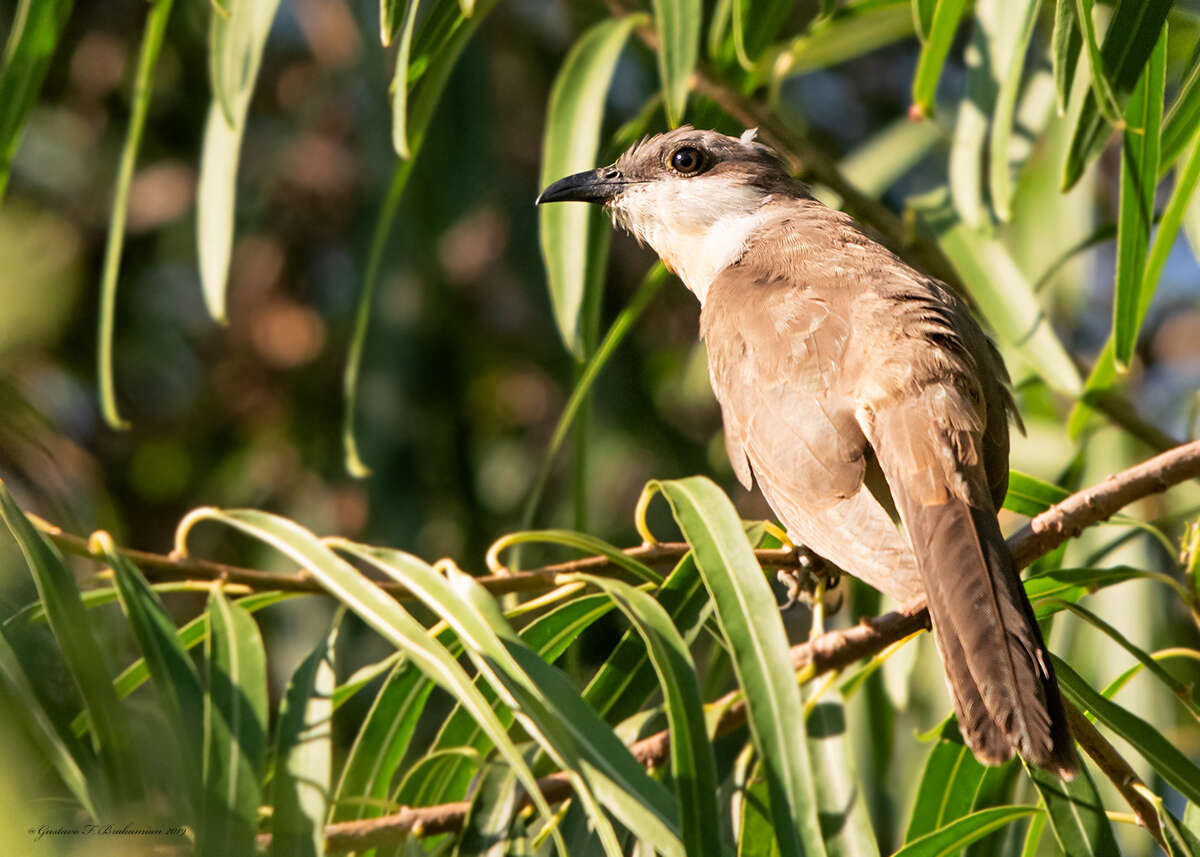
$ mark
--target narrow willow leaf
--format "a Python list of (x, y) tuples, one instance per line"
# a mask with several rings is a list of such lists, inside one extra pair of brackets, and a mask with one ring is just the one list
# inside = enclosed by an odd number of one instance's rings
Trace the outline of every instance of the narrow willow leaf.
[(696, 680), (696, 671), (687, 646), (665, 609), (649, 595), (623, 582), (584, 574), (583, 579), (605, 592), (621, 610), (641, 637), (663, 692), (669, 727), (671, 768), (680, 806), (680, 818), (684, 847), (688, 855), (717, 855), (721, 854), (716, 769), (712, 746), (708, 739), (699, 685)]
[[(550, 95), (545, 126), (541, 172), (541, 186), (570, 174), (595, 167), (605, 100), (616, 63), (633, 28), (645, 20), (643, 16), (631, 15), (618, 19), (607, 19), (596, 25), (575, 42), (557, 76)], [(583, 332), (581, 321), (589, 272), (603, 261), (589, 255), (589, 232), (603, 215), (594, 206), (582, 203), (543, 206), (539, 210), (539, 235), (556, 324), (566, 348), (577, 357), (583, 356)]]
[(913, 122), (904, 117), (889, 124), (873, 137), (844, 156), (838, 164), (843, 177), (861, 192), (874, 199), (880, 198), (902, 177), (925, 158), (938, 142), (943, 139), (943, 131), (933, 122)]
[(991, 72), (992, 64), (1005, 62), (1003, 58), (993, 55), (991, 45), (1007, 16), (1004, 0), (981, 0), (968, 44), (964, 52), (964, 61), (967, 68), (966, 94), (959, 104), (948, 159), (948, 175), (951, 200), (962, 221), (973, 230), (979, 230), (988, 219), (982, 178), (983, 154), (987, 137), (989, 118), (993, 110), (998, 87)]
[(397, 52), (394, 74), (391, 85), (392, 105), (392, 139), (393, 147), (399, 157), (405, 159), (412, 157), (408, 137), (408, 111), (410, 56), (419, 0), (409, 0), (406, 6), (402, 26), (401, 39)]
[(1068, 497), (1070, 492), (1060, 487), (1020, 471), (1010, 470), (1008, 490), (1003, 504), (1003, 508), (1021, 515), (1032, 517), (1039, 514)]
[(912, 812), (904, 838), (905, 843), (910, 843), (970, 813), (985, 770), (963, 742), (956, 719), (952, 716), (945, 721), (938, 739), (931, 749), (920, 778)]
[[(1171, 250), (1175, 243), (1189, 207), (1196, 197), (1196, 190), (1200, 177), (1200, 145), (1193, 145), (1187, 159), (1177, 173), (1173, 190), (1162, 215), (1142, 273), (1143, 279), (1139, 290), (1136, 311), (1130, 322), (1135, 336), (1144, 321)], [(1194, 134), (1192, 140), (1200, 139), (1200, 135)], [(1200, 124), (1195, 129), (1200, 132)]]
[(957, 852), (967, 845), (1019, 818), (1042, 813), (1039, 808), (1031, 806), (1002, 806), (975, 811), (906, 845), (895, 853), (892, 857), (943, 857)]
[(936, 8), (937, 0), (911, 0), (913, 18), (916, 31), (922, 42), (927, 41), (932, 32), (934, 15)]
[(1110, 69), (1106, 64), (1100, 41), (1095, 29), (1093, 0), (1075, 0), (1075, 22), (1081, 26), (1082, 39), (1088, 53), (1091, 78), (1091, 92), (1100, 114), (1110, 123), (1118, 123), (1122, 112), (1113, 83), (1109, 77)]
[(383, 47), (389, 47), (398, 27), (401, 6), (404, 0), (380, 0), (379, 8), (380, 30), (380, 41)]
[(1187, 148), (1200, 124), (1200, 60), (1196, 60), (1192, 65), (1181, 84), (1178, 92), (1167, 114), (1162, 128), (1159, 170), (1161, 177), (1171, 168)]
[(742, 67), (749, 71), (755, 69), (767, 47), (775, 38), (788, 16), (793, 5), (789, 0), (732, 0), (732, 31), (735, 54)]
[(1008, 222), (1011, 216), (1012, 189), (1010, 158), (1010, 147), (1014, 114), (1021, 85), (1024, 60), (1037, 18), (1041, 0), (1020, 0), (1007, 5), (1004, 32), (1006, 38), (993, 38), (991, 48), (998, 55), (993, 62), (993, 76), (1000, 82), (991, 123), (989, 170), (991, 204), (998, 220)]
[(1049, 570), (1030, 576), (1025, 582), (1026, 592), (1034, 606), (1036, 618), (1042, 620), (1064, 609), (1062, 602), (1076, 602), (1098, 590), (1133, 579), (1147, 577), (1143, 570), (1124, 566), (1107, 568), (1065, 568)]
[(120, 415), (116, 396), (113, 363), (113, 348), (115, 303), (126, 224), (128, 198), (150, 100), (153, 73), (161, 47), (166, 26), (174, 0), (156, 0), (147, 13), (131, 100), (132, 108), (129, 125), (123, 146), (115, 185), (101, 277), (99, 323), (97, 346), (97, 376), (102, 414), (107, 424), (116, 429), (129, 427)]
[(836, 65), (912, 36), (915, 23), (905, 0), (889, 0), (882, 3), (858, 3), (842, 8), (833, 16), (816, 24), (784, 46), (781, 56), (787, 59), (773, 62), (758, 71), (757, 77), (779, 84), (783, 79)]
[(535, 543), (556, 544), (574, 548), (590, 555), (600, 555), (605, 557), (614, 565), (625, 570), (643, 582), (658, 585), (662, 583), (662, 575), (641, 561), (599, 538), (571, 530), (550, 529), (511, 533), (503, 537), (503, 543), (507, 546)]
[(669, 126), (674, 127), (682, 123), (689, 89), (689, 79), (694, 69), (699, 53), (703, 10), (701, 0), (653, 0), (654, 17), (659, 40), (657, 55), (665, 109)]
[(182, 755), (183, 769), (191, 779), (189, 787), (194, 797), (198, 797), (199, 773), (202, 756), (201, 738), (204, 721), (204, 695), (199, 674), (162, 602), (141, 573), (130, 561), (117, 552), (111, 538), (97, 539), (114, 574), (122, 606), (144, 658), (169, 726), (174, 732)]
[[(1144, 669), (1144, 665), (1140, 662), (1133, 665), (1108, 683), (1101, 692), (1106, 699), (1113, 699), (1118, 692), (1135, 676)], [(1184, 648), (1170, 648), (1151, 653), (1151, 657), (1157, 661), (1177, 657), (1183, 657), (1200, 661), (1200, 651)]]
[(1066, 857), (1119, 857), (1120, 853), (1109, 821), (1092, 777), (1086, 766), (1081, 765), (1073, 780), (1066, 781), (1043, 769), (1026, 764), (1024, 768), (1043, 799), (1054, 836)]
[[(650, 696), (656, 686), (654, 671), (643, 643), (636, 633), (631, 630), (625, 634), (584, 690), (584, 698), (609, 724), (614, 725), (634, 715)], [(693, 555), (689, 553), (678, 564), (655, 594), (656, 599), (667, 611), (676, 627), (690, 640), (694, 638), (707, 612), (708, 596), (695, 564)]]
[(509, 832), (518, 808), (519, 791), (515, 775), (510, 768), (501, 764), (491, 764), (484, 767), (464, 822), (462, 833), (454, 848), (453, 857), (507, 857), (513, 853), (509, 841)]
[[(113, 686), (119, 698), (124, 698), (145, 683), (151, 676), (146, 662), (143, 658), (137, 660), (119, 674), (113, 682)], [(189, 650), (201, 643), (208, 637), (208, 618), (206, 613), (202, 613), (194, 619), (178, 629), (178, 641), (183, 648)], [(250, 594), (234, 602), (250, 613), (279, 602), (299, 597), (305, 597), (306, 593), (288, 592), (267, 592)], [(71, 723), (72, 733), (79, 737), (91, 729), (91, 719), (88, 711), (84, 710)]]
[(34, 691), (4, 630), (0, 626), (0, 684), (7, 699), (12, 702), (11, 713), (17, 716), (37, 749), (40, 759), (48, 762), (71, 793), (93, 821), (100, 821), (88, 781), (66, 741), (58, 732)]
[(931, 231), (957, 271), (999, 339), (1021, 356), (1028, 366), (1040, 375), (1051, 388), (1073, 397), (1078, 396), (1082, 383), (1073, 361), (1051, 326), (1027, 280), (1004, 245), (999, 240), (980, 235), (959, 220), (951, 206), (946, 203), (944, 191), (937, 191), (912, 202), (922, 222)]
[(932, 115), (937, 86), (948, 53), (954, 39), (966, 5), (965, 0), (937, 0), (928, 35), (922, 47), (912, 87), (912, 114), (919, 116)]
[(771, 810), (783, 855), (823, 855), (825, 850), (816, 810), (816, 799), (807, 747), (802, 702), (788, 656), (787, 639), (775, 600), (751, 549), (733, 505), (714, 483), (702, 476), (686, 479), (650, 483), (666, 497), (676, 520), (693, 551), (701, 575), (715, 603), (718, 622), (730, 648), (737, 677), (746, 698), (750, 730), (763, 763), (771, 797)]
[(343, 768), (334, 797), (329, 821), (349, 821), (378, 816), (384, 813), (383, 808), (358, 799), (382, 801), (387, 797), (394, 777), (409, 746), (410, 740), (434, 685), (423, 672), (407, 660), (401, 660), (390, 672), (359, 729)]
[(260, 785), (267, 748), (267, 700), (265, 651), (257, 625), (246, 610), (230, 602), (218, 588), (213, 590), (207, 608), (210, 632), (206, 640), (207, 686), (204, 709), (202, 778), (204, 794), (197, 831), (197, 853), (206, 857), (253, 853), (261, 793)]
[(866, 804), (863, 787), (853, 759), (847, 734), (844, 704), (839, 694), (829, 693), (826, 697), (815, 702), (807, 722), (807, 739), (819, 814), (826, 851), (830, 857), (879, 857), (880, 852)]
[(316, 857), (324, 854), (324, 824), (328, 813), (332, 770), (332, 696), (336, 681), (334, 666), (334, 650), (344, 607), (336, 613), (329, 631), (295, 670), (281, 701), (276, 733), (273, 791), (272, 836), (269, 857)]
[(778, 843), (771, 815), (769, 788), (765, 779), (760, 775), (755, 777), (742, 788), (741, 795), (737, 850), (738, 857), (780, 857), (781, 852)]
[(518, 773), (522, 785), (531, 796), (535, 807), (544, 817), (549, 818), (551, 813), (528, 766), (487, 703), (447, 649), (430, 638), (426, 630), (393, 598), (340, 558), (310, 532), (291, 521), (255, 510), (236, 510), (196, 509), (181, 524), (181, 535), (197, 521), (208, 519), (219, 521), (242, 531), (270, 545), (309, 571), (322, 586), (378, 633), (406, 654), (432, 680), (452, 695), (467, 708), (493, 741), (501, 754)]
[(231, 257), (235, 222), (236, 178), (247, 114), (268, 34), (280, 0), (231, 0), (232, 6), (228, 16), (213, 10), (210, 40), (210, 65), (214, 96), (206, 119), (197, 196), (197, 242), (202, 291), (211, 317), (222, 324), (226, 321), (226, 283)]
[[(1119, 110), (1134, 88), (1162, 31), (1173, 0), (1119, 0), (1100, 49), (1100, 61), (1092, 63), (1093, 88), (1087, 94), (1069, 145), (1063, 173), (1062, 187), (1064, 191), (1074, 186), (1083, 172), (1104, 148), (1110, 133), (1109, 123), (1098, 104), (1095, 85), (1109, 86), (1117, 103), (1114, 109)], [(1090, 22), (1091, 0), (1075, 0), (1088, 9), (1088, 16), (1079, 15), (1080, 21), (1085, 21), (1085, 43)]]
[(451, 568), (449, 580), (420, 560), (402, 552), (338, 542), (339, 546), (404, 584), (458, 634), (477, 668), (486, 675), (527, 731), (571, 777), (578, 798), (585, 804), (608, 852), (620, 851), (601, 806), (613, 813), (633, 834), (655, 844), (663, 854), (683, 854), (676, 821), (678, 811), (670, 794), (644, 771), (620, 740), (579, 695), (565, 675), (542, 660), (513, 633), (490, 595), (470, 577)]
[(1150, 764), (1158, 775), (1177, 790), (1189, 801), (1200, 802), (1200, 769), (1149, 723), (1101, 695), (1089, 685), (1067, 664), (1052, 654), (1054, 669), (1064, 694), (1081, 709), (1089, 712), (1132, 745)]
[(1056, 96), (1056, 108), (1058, 116), (1063, 117), (1066, 112), (1082, 47), (1082, 35), (1076, 14), (1075, 0), (1057, 0), (1052, 37), (1052, 62)]
[(1158, 174), (1159, 140), (1165, 83), (1166, 32), (1165, 28), (1130, 100), (1125, 114), (1126, 128), (1123, 135), (1113, 320), (1114, 356), (1119, 370), (1127, 369), (1132, 356), (1140, 324), (1138, 309), (1142, 303), (1141, 291), (1146, 284), (1144, 274), (1151, 230)]
[(1062, 606), (1100, 631), (1125, 650), (1172, 692), (1196, 719), (1200, 720), (1200, 706), (1192, 697), (1192, 688), (1174, 677), (1149, 654), (1129, 640), (1124, 634), (1092, 612), (1077, 604), (1062, 601)]
[(31, 523), (12, 498), (4, 484), (0, 481), (0, 515), (15, 539), (32, 574), (40, 599), (45, 606), (48, 622), (61, 650), (63, 659), (80, 691), (83, 702), (94, 724), (93, 744), (98, 750), (115, 797), (126, 800), (137, 800), (143, 791), (142, 777), (127, 722), (127, 717), (113, 689), (100, 644), (94, 633), (75, 580), (59, 552)]
[(72, 7), (72, 0), (19, 0), (12, 21), (0, 66), (0, 201), (2, 201), (15, 156), (28, 115), (36, 102), (48, 67)]

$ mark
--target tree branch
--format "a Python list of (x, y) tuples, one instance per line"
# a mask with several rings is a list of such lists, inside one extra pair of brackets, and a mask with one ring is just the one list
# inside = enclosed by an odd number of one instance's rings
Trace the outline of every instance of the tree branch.
[[(1019, 567), (1024, 567), (1093, 524), (1107, 519), (1129, 503), (1189, 479), (1200, 477), (1200, 440), (1176, 448), (1107, 478), (1104, 482), (1073, 495), (1039, 515), (1007, 541)], [(794, 646), (790, 652), (793, 667), (811, 678), (871, 656), (913, 633), (930, 626), (924, 598), (916, 599), (893, 612), (864, 621), (849, 629), (829, 632), (811, 641)], [(429, 807), (406, 808), (394, 814), (370, 820), (338, 823), (326, 827), (326, 845), (329, 851), (356, 849), (399, 841), (406, 836), (450, 832), (460, 829), (468, 807), (466, 801)], [(1104, 747), (1107, 743), (1095, 730), (1078, 729), (1075, 735), (1105, 773), (1130, 784), (1125, 775), (1128, 766), (1114, 760)], [(726, 734), (746, 722), (745, 701), (737, 690), (712, 703), (711, 708), (723, 711), (715, 727), (716, 735)], [(665, 730), (634, 743), (630, 749), (639, 762), (648, 767), (664, 765), (669, 755), (669, 733)], [(567, 775), (561, 772), (539, 780), (539, 785), (548, 802), (560, 801), (571, 795)], [(1153, 834), (1153, 822), (1145, 815), (1144, 802), (1133, 806)]]

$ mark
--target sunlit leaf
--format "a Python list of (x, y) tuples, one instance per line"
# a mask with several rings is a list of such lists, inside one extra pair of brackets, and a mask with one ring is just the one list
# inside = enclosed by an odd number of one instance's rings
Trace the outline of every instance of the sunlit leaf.
[(393, 147), (399, 157), (406, 159), (412, 156), (408, 138), (408, 111), (410, 55), (419, 4), (419, 0), (408, 0), (401, 26), (401, 40), (397, 50), (394, 73), (391, 85), (392, 107), (392, 139)]
[(890, 0), (882, 3), (857, 3), (841, 8), (831, 17), (813, 25), (808, 31), (793, 39), (783, 47), (782, 55), (787, 61), (777, 60), (759, 71), (758, 78), (782, 74), (786, 78), (833, 66), (902, 40), (913, 34), (914, 22), (907, 0)]
[(207, 665), (207, 692), (204, 705), (202, 778), (204, 793), (197, 832), (197, 853), (206, 857), (253, 852), (261, 794), (260, 783), (267, 749), (267, 717), (266, 658), (261, 636), (253, 617), (237, 604), (231, 604), (219, 588), (212, 591), (207, 608), (210, 632), (204, 645)]
[(947, 55), (954, 39), (966, 5), (966, 0), (937, 0), (927, 36), (923, 44), (912, 86), (912, 113), (918, 116), (932, 115), (937, 87)]
[(975, 811), (907, 844), (895, 853), (892, 857), (943, 857), (952, 853), (1017, 819), (1043, 812), (1039, 808), (1030, 806), (1002, 806)]
[(701, 0), (653, 0), (654, 17), (659, 41), (657, 54), (668, 124), (673, 127), (680, 124), (684, 115), (689, 87), (689, 80), (699, 55), (701, 22), (703, 11)]
[(1052, 59), (1055, 84), (1057, 114), (1062, 117), (1066, 112), (1082, 47), (1082, 35), (1076, 15), (1075, 0), (1057, 0), (1052, 39)]
[(329, 808), (332, 770), (332, 696), (336, 680), (334, 669), (334, 650), (344, 608), (335, 615), (329, 631), (296, 669), (285, 691), (280, 707), (276, 729), (272, 827), (270, 857), (316, 857), (324, 854), (324, 827)]
[(731, 502), (716, 485), (703, 476), (650, 483), (662, 492), (694, 554), (701, 575), (715, 603), (717, 619), (730, 648), (737, 677), (747, 701), (749, 726), (763, 764), (771, 796), (771, 809), (782, 855), (822, 855), (825, 850), (815, 809), (816, 799), (805, 736), (803, 707), (788, 656), (787, 641), (778, 609)]
[[(1117, 103), (1113, 108), (1121, 111), (1125, 99), (1131, 94), (1162, 31), (1173, 0), (1119, 0), (1100, 48), (1100, 59), (1092, 62), (1093, 88), (1088, 92), (1077, 122), (1067, 154), (1062, 181), (1063, 191), (1073, 187), (1086, 168), (1106, 145), (1111, 129), (1102, 109), (1098, 105), (1096, 86), (1109, 87)], [(1087, 9), (1087, 15), (1079, 15), (1079, 19), (1085, 22), (1085, 43), (1090, 22), (1091, 0), (1077, 0), (1077, 12), (1081, 6)]]
[(812, 706), (807, 725), (807, 739), (819, 814), (826, 852), (831, 857), (879, 857), (880, 852), (867, 806), (864, 783), (857, 771), (851, 750), (852, 744), (848, 737), (845, 708), (839, 694), (831, 691)]
[(1166, 33), (1164, 29), (1124, 113), (1127, 126), (1123, 135), (1113, 320), (1114, 355), (1118, 368), (1127, 368), (1132, 356), (1140, 322), (1138, 310), (1143, 301), (1141, 293), (1146, 284), (1144, 276), (1152, 222), (1158, 174), (1159, 140), (1165, 82)]
[(998, 81), (999, 89), (995, 99), (991, 125), (989, 161), (990, 192), (992, 208), (999, 221), (1006, 222), (1011, 218), (1012, 189), (1010, 154), (1014, 114), (1021, 85), (1024, 60), (1037, 18), (1041, 0), (1021, 0), (1006, 5), (1002, 36), (992, 37), (991, 51), (996, 55), (993, 61), (993, 78)]
[(913, 18), (917, 33), (923, 42), (927, 40), (932, 31), (934, 14), (937, 6), (937, 0), (911, 0)]
[(454, 848), (453, 857), (507, 857), (513, 853), (508, 841), (508, 833), (518, 808), (519, 791), (515, 775), (510, 768), (501, 764), (489, 764), (483, 768), (464, 823), (462, 833)]
[(754, 69), (767, 46), (776, 36), (791, 10), (793, 3), (789, 0), (732, 0), (732, 29), (735, 52), (739, 62), (746, 70)]
[[(550, 94), (542, 149), (541, 186), (568, 175), (596, 167), (605, 99), (616, 63), (633, 28), (645, 19), (639, 15), (601, 21), (576, 41), (563, 63)], [(590, 269), (603, 261), (589, 255), (589, 231), (602, 215), (595, 206), (585, 203), (560, 203), (539, 208), (539, 232), (555, 320), (564, 343), (571, 353), (581, 357), (583, 345), (580, 321)]]
[(1184, 152), (1200, 127), (1200, 60), (1192, 64), (1166, 116), (1162, 129), (1159, 167), (1160, 177), (1170, 169)]
[(985, 769), (964, 744), (955, 717), (950, 717), (946, 721), (938, 738), (931, 749), (920, 778), (911, 816), (903, 840), (910, 843), (970, 813), (973, 807), (976, 793), (984, 774)]
[(1073, 780), (1067, 781), (1048, 771), (1027, 764), (1024, 768), (1043, 799), (1054, 836), (1066, 857), (1119, 857), (1120, 853), (1111, 826), (1091, 775), (1082, 763)]

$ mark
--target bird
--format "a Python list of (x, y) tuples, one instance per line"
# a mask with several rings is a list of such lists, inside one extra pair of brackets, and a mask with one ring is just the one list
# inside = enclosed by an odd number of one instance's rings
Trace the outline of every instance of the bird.
[(1067, 779), (1077, 771), (1077, 758), (1049, 654), (996, 517), (1008, 485), (1009, 420), (1019, 421), (1004, 361), (963, 300), (942, 282), (918, 271), (867, 234), (849, 215), (822, 204), (750, 130), (738, 137), (686, 126), (638, 141), (610, 165), (566, 176), (543, 189), (535, 204), (572, 201), (601, 203), (617, 225), (651, 248), (701, 302), (700, 334), (706, 346), (711, 385), (720, 406), (728, 456), (743, 487), (757, 486), (793, 541), (902, 602), (924, 594), (962, 737), (981, 763), (999, 765), (1016, 754)]

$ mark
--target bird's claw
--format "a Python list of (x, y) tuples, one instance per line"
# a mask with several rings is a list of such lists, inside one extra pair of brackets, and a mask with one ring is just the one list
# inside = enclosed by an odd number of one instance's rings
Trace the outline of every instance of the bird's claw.
[[(814, 595), (819, 589), (824, 596), (836, 588), (842, 574), (823, 559), (802, 546), (792, 545), (796, 555), (797, 563), (795, 567), (779, 569), (776, 574), (776, 578), (785, 589), (786, 598), (779, 610), (784, 611), (790, 610), (798, 603), (802, 602), (812, 607), (814, 606)], [(841, 591), (838, 590), (834, 601), (824, 607), (825, 613), (831, 614), (840, 609), (843, 600)]]

